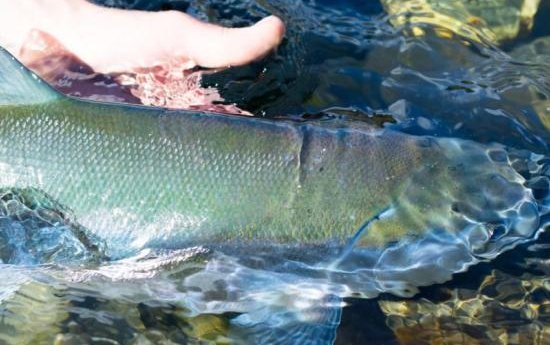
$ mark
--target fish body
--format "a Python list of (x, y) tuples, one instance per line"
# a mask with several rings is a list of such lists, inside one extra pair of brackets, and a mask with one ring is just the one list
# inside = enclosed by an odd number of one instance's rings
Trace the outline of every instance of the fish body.
[[(540, 229), (547, 210), (547, 196), (536, 196), (526, 178), (548, 182), (545, 156), (511, 150), (499, 145), (484, 146), (464, 140), (413, 136), (352, 121), (285, 121), (90, 102), (63, 97), (45, 85), (4, 51), (0, 63), (0, 187), (36, 188), (72, 210), (76, 221), (107, 242), (108, 254), (113, 259), (122, 258), (145, 248), (180, 248), (200, 245), (219, 249), (227, 253), (280, 253), (289, 248), (293, 259), (348, 272), (359, 270), (402, 272), (411, 267), (430, 267), (445, 274), (410, 278), (422, 284), (438, 281), (482, 258), (490, 258), (520, 242), (533, 238)], [(441, 251), (420, 250), (438, 245)]]
[[(32, 186), (44, 191), (64, 205), (70, 205), (77, 217), (90, 229), (118, 230), (116, 224), (108, 223), (118, 213), (131, 220), (136, 226), (125, 226), (125, 233), (143, 241), (140, 231), (149, 231), (147, 241), (160, 241), (168, 225), (177, 235), (171, 234), (168, 245), (234, 241), (240, 242), (317, 243), (332, 240), (342, 242), (354, 235), (363, 223), (389, 205), (407, 179), (408, 175), (419, 163), (421, 149), (415, 142), (400, 134), (365, 128), (324, 126), (320, 123), (300, 123), (264, 120), (204, 113), (181, 114), (177, 112), (79, 102), (74, 100), (63, 100), (56, 103), (3, 109), (0, 115), (0, 165), (2, 169), (0, 184), (22, 187)], [(151, 228), (155, 224), (163, 224), (157, 229)]]

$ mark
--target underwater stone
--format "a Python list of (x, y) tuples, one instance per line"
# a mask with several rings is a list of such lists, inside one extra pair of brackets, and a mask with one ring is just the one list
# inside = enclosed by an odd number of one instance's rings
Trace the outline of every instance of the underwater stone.
[(406, 300), (379, 300), (380, 308), (386, 315), (386, 324), (391, 328), (401, 344), (433, 344), (437, 343), (454, 344), (547, 344), (547, 340), (550, 335), (548, 324), (548, 298), (549, 294), (546, 277), (529, 274), (517, 277), (495, 269), (483, 279), (477, 290), (468, 288), (450, 289), (443, 287), (433, 296), (440, 296), (442, 300), (433, 300), (426, 298), (421, 298)]
[(423, 0), (408, 1), (398, 0), (383, 0), (382, 3), (387, 12), (392, 16), (390, 20), (395, 26), (402, 26), (408, 24), (416, 25), (412, 28), (412, 33), (416, 36), (424, 35), (424, 30), (417, 24), (428, 24), (436, 27), (436, 33), (442, 37), (451, 37), (455, 34), (476, 41), (487, 41), (495, 43), (514, 39), (524, 33), (530, 31), (533, 25), (533, 19), (538, 9), (540, 0), (505, 0), (465, 1), (449, 0), (445, 1)]
[(19, 267), (12, 267), (8, 268), (2, 267), (0, 275), (2, 295), (0, 293), (0, 314), (1, 318), (0, 327), (0, 344), (53, 344), (56, 333), (61, 331), (61, 323), (69, 317), (68, 302), (63, 297), (63, 291), (50, 279), (40, 282), (32, 279)]
[(492, 262), (469, 272), (457, 275), (454, 280), (445, 284), (428, 288), (413, 298), (405, 299), (382, 297), (378, 302), (382, 312), (386, 315), (385, 323), (394, 332), (399, 344), (445, 344), (449, 345), (470, 344), (548, 344), (550, 333), (550, 253), (548, 249), (550, 242), (550, 233), (544, 232), (538, 239), (536, 244), (518, 247)]
[(0, 188), (0, 261), (5, 264), (32, 265), (50, 263), (74, 264), (99, 260), (102, 256), (102, 250), (103, 244), (86, 229), (74, 221), (69, 210), (58, 203), (45, 193), (35, 188)]

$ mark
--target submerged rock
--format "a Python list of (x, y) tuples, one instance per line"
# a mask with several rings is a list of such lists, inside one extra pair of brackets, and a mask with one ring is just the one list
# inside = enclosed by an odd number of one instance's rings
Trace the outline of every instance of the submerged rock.
[[(533, 18), (537, 11), (540, 0), (477, 0), (471, 1), (449, 0), (445, 1), (423, 0), (408, 1), (400, 0), (383, 0), (382, 3), (387, 12), (392, 16), (391, 20), (394, 25), (399, 26), (410, 24), (427, 24), (436, 26), (436, 31), (442, 36), (458, 35), (476, 41), (488, 40), (493, 43), (499, 43), (503, 41), (515, 39), (520, 34), (530, 31), (533, 25)], [(415, 26), (412, 31), (414, 35), (423, 35), (422, 27)]]
[(35, 188), (0, 188), (0, 262), (5, 264), (30, 265), (53, 263), (75, 264), (100, 260), (103, 256), (102, 252), (103, 244), (86, 229), (74, 221), (70, 211), (58, 203), (45, 193)]
[[(0, 284), (1, 289), (8, 287), (14, 289), (10, 293), (0, 295), (0, 344), (53, 344), (57, 345), (88, 344), (96, 344), (99, 338), (101, 343), (132, 344), (228, 344), (229, 321), (226, 316), (207, 314), (189, 316), (188, 310), (172, 303), (153, 299), (139, 298), (139, 288), (136, 286), (132, 296), (112, 298), (88, 289), (86, 285), (74, 284), (57, 280), (43, 271), (35, 273), (34, 277), (17, 268), (13, 267), (0, 275), (6, 284)], [(116, 285), (110, 285), (107, 289), (116, 289)]]
[(0, 344), (53, 344), (56, 333), (61, 332), (64, 320), (69, 317), (69, 303), (64, 297), (63, 288), (57, 286), (49, 279), (43, 282), (31, 279), (27, 273), (15, 267), (8, 268), (2, 267), (0, 274), (0, 290), (0, 319)]
[(0, 344), (51, 344), (60, 345), (105, 343), (116, 344), (226, 344), (230, 321), (223, 315), (193, 314), (185, 307), (187, 294), (178, 291), (181, 279), (204, 266), (204, 262), (210, 253), (197, 247), (178, 251), (155, 251), (147, 250), (137, 256), (116, 262), (107, 262), (91, 268), (44, 265), (30, 266), (3, 265), (0, 269)]
[(506, 255), (497, 262), (458, 277), (455, 282), (431, 288), (416, 298), (401, 300), (393, 298), (379, 300), (380, 308), (386, 316), (386, 323), (393, 331), (400, 344), (541, 344), (547, 344), (550, 337), (550, 260), (548, 249), (550, 237), (547, 232), (538, 243), (527, 248), (519, 248), (517, 253)]
[(394, 331), (401, 344), (546, 344), (550, 335), (550, 301), (548, 297), (550, 293), (550, 283), (547, 278), (521, 277), (513, 277), (495, 270), (491, 275), (487, 276), (477, 291), (472, 291), (465, 289), (449, 290), (446, 300), (435, 302), (425, 298), (415, 301), (381, 301), (380, 306), (387, 316), (387, 323)]

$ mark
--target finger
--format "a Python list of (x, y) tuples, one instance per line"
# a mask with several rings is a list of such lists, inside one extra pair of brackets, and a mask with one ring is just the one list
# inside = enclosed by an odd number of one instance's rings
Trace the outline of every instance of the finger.
[(198, 65), (210, 68), (223, 67), (247, 64), (266, 55), (279, 45), (285, 33), (285, 27), (283, 22), (277, 16), (268, 16), (252, 26), (241, 28), (226, 28), (205, 23), (192, 19), (192, 23), (188, 27), (189, 30), (185, 36), (186, 42), (183, 53), (195, 61)]

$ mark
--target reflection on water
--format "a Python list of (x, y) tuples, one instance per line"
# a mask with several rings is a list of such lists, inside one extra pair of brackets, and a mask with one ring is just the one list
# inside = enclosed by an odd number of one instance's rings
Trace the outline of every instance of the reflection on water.
[[(266, 7), (288, 19), (288, 38), (276, 55), (256, 65), (231, 69), (205, 78), (207, 85), (220, 85), (224, 98), (260, 115), (273, 116), (318, 112), (328, 107), (356, 107), (368, 113), (389, 110), (402, 120), (399, 128), (411, 133), (440, 135), (469, 138), (482, 142), (495, 141), (540, 152), (548, 150), (549, 133), (540, 126), (541, 119), (549, 117), (548, 112), (538, 113), (529, 100), (546, 100), (550, 98), (547, 61), (531, 61), (521, 57), (518, 62), (512, 57), (523, 49), (521, 44), (530, 45), (531, 40), (525, 38), (507, 46), (506, 52), (492, 44), (473, 41), (460, 36), (441, 37), (436, 27), (422, 22), (391, 26), (391, 16), (385, 16), (377, 3), (338, 5), (327, 2), (293, 3)], [(544, 24), (549, 5), (543, 3), (538, 17), (544, 23), (534, 22), (534, 29)], [(239, 8), (228, 11), (227, 18), (248, 18)], [(414, 35), (415, 28), (422, 28), (423, 35)], [(508, 78), (521, 80), (507, 83)]]
[[(321, 274), (291, 261), (273, 271), (264, 271), (262, 258), (252, 258), (246, 263), (199, 246), (175, 251), (145, 250), (132, 257), (111, 262), (101, 255), (101, 244), (67, 216), (69, 212), (37, 191), (29, 190), (25, 199), (17, 197), (23, 192), (2, 191), (2, 215), (0, 254), (4, 264), (0, 273), (0, 343), (49, 343), (64, 344), (103, 343), (140, 344), (241, 342), (296, 344), (318, 339), (330, 344), (338, 327), (335, 344), (547, 344), (550, 336), (550, 238), (546, 232), (534, 241), (453, 276), (447, 283), (421, 288), (418, 295), (407, 298), (386, 294), (371, 300), (353, 299), (346, 284), (329, 284)], [(246, 25), (271, 12), (282, 16), (288, 25), (287, 38), (276, 53), (256, 63), (204, 76), (203, 86), (217, 86), (228, 105), (234, 103), (258, 116), (296, 118), (337, 113), (388, 126), (405, 133), (470, 139), (483, 143), (495, 142), (545, 155), (550, 154), (550, 69), (549, 2), (533, 0), (484, 1), (327, 1), (150, 1), (105, 0), (106, 4), (154, 10), (175, 8), (224, 25)], [(94, 93), (111, 95), (113, 82), (110, 76), (97, 76)], [(51, 237), (75, 248), (82, 260), (66, 265), (64, 248)], [(531, 180), (538, 199), (548, 199), (548, 179)], [(29, 231), (24, 241), (13, 242), (15, 228)], [(19, 264), (47, 263), (39, 267), (13, 266)], [(47, 212), (40, 214), (33, 208), (38, 202)], [(475, 156), (468, 167), (463, 173), (475, 170)], [(120, 87), (121, 97), (131, 97), (126, 89)], [(84, 75), (68, 76), (76, 84)], [(162, 99), (152, 92), (149, 99)], [(330, 278), (338, 283), (337, 274)]]
[(491, 264), (483, 264), (467, 273), (456, 276), (454, 280), (447, 284), (428, 288), (412, 300), (399, 300), (390, 297), (379, 299), (380, 308), (387, 317), (387, 324), (393, 331), (401, 344), (430, 344), (442, 342), (448, 344), (548, 344), (550, 332), (550, 258), (549, 254), (550, 236), (544, 234), (537, 244), (517, 248), (514, 253), (505, 254)]
[(52, 263), (63, 263), (74, 265), (85, 262), (92, 262), (102, 260), (103, 243), (86, 229), (75, 222), (66, 208), (53, 200), (47, 195), (33, 188), (19, 189), (0, 188), (0, 263), (12, 265), (32, 265)]

